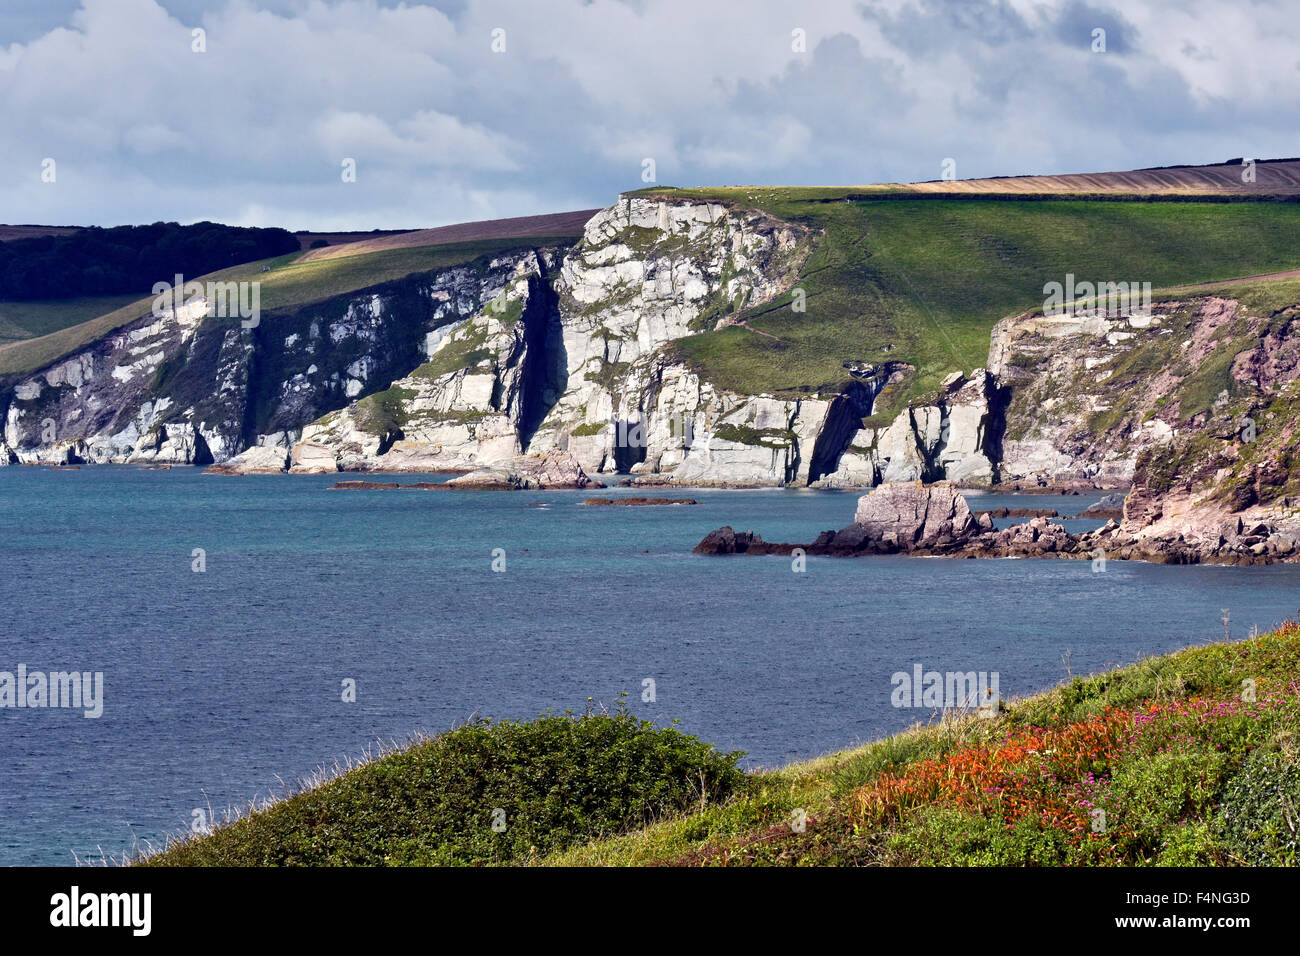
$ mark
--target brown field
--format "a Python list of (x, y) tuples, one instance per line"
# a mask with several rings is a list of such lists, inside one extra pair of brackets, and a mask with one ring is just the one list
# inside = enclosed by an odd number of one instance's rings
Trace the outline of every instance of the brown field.
[(581, 235), (585, 223), (600, 210), (590, 209), (561, 213), (464, 223), (363, 239), (359, 241), (312, 250), (301, 258), (300, 262), (354, 255), (398, 248), (437, 245), (475, 240), (502, 239), (524, 236), (543, 238)]
[(898, 185), (901, 189), (932, 194), (993, 193), (998, 194), (1120, 194), (1181, 194), (1185, 195), (1236, 194), (1300, 195), (1300, 159), (1256, 160), (1256, 182), (1247, 184), (1241, 181), (1242, 167), (1240, 162), (1201, 166), (1182, 166), (1115, 172), (1037, 176), (1021, 176), (949, 181), (931, 181)]
[(331, 246), (339, 245), (407, 233), (410, 230), (374, 230), (370, 231), (321, 232), (305, 231), (295, 232), (294, 236), (299, 242), (301, 250), (306, 250), (311, 247), (311, 243), (319, 239), (324, 239)]

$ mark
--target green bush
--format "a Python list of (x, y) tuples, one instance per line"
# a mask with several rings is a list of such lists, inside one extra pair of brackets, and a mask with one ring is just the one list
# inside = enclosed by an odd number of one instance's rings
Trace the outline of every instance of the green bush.
[[(1233, 761), (1231, 754), (1212, 749), (1188, 749), (1133, 755), (1115, 766), (1108, 793), (1102, 804), (1107, 813), (1108, 825), (1134, 834), (1124, 842), (1126, 853), (1136, 859), (1153, 859), (1165, 848), (1177, 827), (1185, 823), (1208, 817), (1212, 811), (1216, 795)], [(1167, 746), (1168, 739), (1159, 742)]]
[(1071, 845), (1068, 834), (1026, 817), (1009, 827), (1000, 818), (938, 807), (930, 807), (919, 812), (886, 840), (885, 864), (915, 866), (1056, 866), (1079, 862), (1078, 857), (1087, 852)]
[(215, 831), (174, 846), (145, 862), (158, 865), (454, 865), (519, 861), (564, 848), (576, 842), (638, 828), (662, 816), (704, 806), (729, 796), (746, 777), (735, 765), (742, 753), (723, 754), (674, 728), (658, 728), (620, 708), (611, 714), (545, 716), (526, 722), (480, 720), (385, 757)]
[(1164, 847), (1155, 861), (1155, 865), (1165, 867), (1181, 867), (1217, 865), (1223, 861), (1223, 857), (1209, 821), (1199, 820), (1185, 823), (1174, 828), (1166, 834)]
[(1226, 850), (1239, 861), (1252, 865), (1294, 865), (1300, 862), (1300, 766), (1282, 752), (1261, 750), (1254, 753), (1244, 762), (1242, 769), (1229, 780), (1223, 789), (1216, 823), (1220, 838)]

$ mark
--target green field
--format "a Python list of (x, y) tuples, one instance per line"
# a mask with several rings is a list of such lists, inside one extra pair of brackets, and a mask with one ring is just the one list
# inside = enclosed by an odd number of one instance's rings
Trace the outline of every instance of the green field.
[(0, 344), (43, 336), (90, 320), (136, 301), (140, 297), (133, 295), (86, 297), (50, 301), (0, 302)]
[(1043, 307), (1043, 285), (1073, 273), (1077, 280), (1150, 282), (1154, 288), (1248, 276), (1300, 267), (1300, 205), (1287, 203), (1127, 202), (1084, 200), (842, 200), (826, 189), (659, 190), (670, 197), (723, 198), (824, 231), (797, 282), (806, 294), (806, 312), (793, 312), (790, 294), (740, 315), (772, 339), (734, 326), (677, 342), (677, 353), (712, 383), (743, 393), (832, 390), (845, 379), (844, 362), (905, 361), (919, 370), (906, 388), (883, 404), (885, 409), (935, 387), (950, 370), (968, 371), (986, 364), (991, 327), (1002, 317)]
[[(323, 780), (204, 836), (186, 835), (146, 862), (168, 865), (530, 864), (555, 865), (1293, 865), (1300, 861), (1300, 841), (1290, 809), (1300, 805), (1300, 704), (1293, 691), (1300, 674), (1300, 625), (1290, 621), (1275, 632), (1245, 641), (1204, 645), (1063, 684), (1043, 694), (1000, 704), (990, 717), (957, 712), (880, 741), (777, 770), (738, 774), (735, 759), (671, 728), (654, 729), (623, 711), (495, 725), (472, 724)], [(495, 810), (503, 814), (503, 829), (492, 827)], [(1106, 814), (1099, 830), (1094, 809)]]
[[(762, 210), (820, 231), (797, 283), (806, 294), (806, 312), (793, 312), (790, 295), (740, 314), (750, 326), (774, 338), (740, 327), (704, 332), (670, 346), (679, 356), (714, 384), (742, 393), (803, 393), (834, 390), (846, 379), (845, 363), (908, 362), (919, 370), (902, 389), (878, 402), (878, 415), (890, 418), (900, 403), (931, 390), (952, 370), (969, 372), (987, 361), (989, 331), (999, 318), (1042, 307), (1044, 284), (1073, 273), (1078, 280), (1148, 282), (1158, 289), (1300, 268), (1300, 204), (1276, 202), (1112, 201), (1089, 199), (871, 199), (850, 197), (896, 195), (885, 189), (738, 187), (725, 189), (647, 190), (642, 193), (677, 198), (715, 198)], [(233, 268), (204, 279), (260, 280), (262, 310), (289, 309), (414, 273), (461, 263), (515, 246), (557, 241), (523, 237), (389, 250), (355, 256), (299, 262), (299, 254)], [(42, 336), (0, 346), (0, 375), (31, 371), (146, 313), (151, 300), (144, 300), (59, 330), (50, 326), (83, 318), (70, 303), (40, 319)], [(36, 318), (12, 324), (37, 330)]]
[[(301, 252), (245, 264), (200, 277), (197, 281), (260, 281), (260, 308), (265, 312), (294, 309), (308, 304), (410, 275), (467, 263), (483, 256), (498, 254), (511, 249), (566, 242), (563, 238), (512, 237), (508, 239), (472, 241), (395, 249), (358, 255), (300, 262)], [(0, 346), (0, 375), (14, 375), (40, 368), (149, 313), (153, 301), (151, 297), (127, 300), (127, 304), (86, 321), (83, 316), (90, 306), (78, 310), (73, 303), (61, 304), (63, 316), (71, 323), (35, 338)], [(59, 312), (49, 302), (44, 313), (49, 324), (57, 324)], [(0, 305), (0, 316), (4, 316), (7, 305)]]

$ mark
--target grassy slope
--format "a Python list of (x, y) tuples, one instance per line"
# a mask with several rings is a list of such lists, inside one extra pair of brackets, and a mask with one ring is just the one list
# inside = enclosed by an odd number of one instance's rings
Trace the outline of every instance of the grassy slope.
[[(354, 256), (301, 262), (302, 252), (245, 264), (200, 277), (199, 281), (260, 281), (260, 304), (263, 312), (290, 309), (420, 272), (461, 264), (486, 254), (494, 254), (522, 246), (553, 244), (562, 238), (517, 237), (394, 249)], [(40, 368), (149, 313), (154, 298), (138, 299), (116, 310), (42, 336), (0, 347), (0, 375), (12, 375)]]
[(1042, 306), (1044, 284), (1074, 272), (1076, 279), (1151, 282), (1154, 287), (1212, 281), (1300, 267), (1300, 204), (1263, 203), (964, 200), (944, 199), (835, 201), (847, 190), (789, 188), (737, 188), (648, 191), (682, 197), (727, 199), (825, 230), (797, 283), (807, 292), (806, 313), (792, 312), (789, 294), (744, 316), (754, 328), (775, 336), (778, 341), (735, 327), (696, 336), (678, 343), (679, 354), (714, 383), (742, 392), (780, 392), (833, 387), (845, 378), (844, 361), (906, 360), (919, 368), (903, 392), (882, 403), (886, 411), (908, 397), (933, 389), (950, 370), (969, 371), (986, 363), (989, 331), (999, 318)]
[[(1300, 840), (1286, 816), (1300, 806), (1300, 626), (1290, 622), (1271, 635), (1197, 647), (1064, 684), (1043, 694), (1003, 704), (995, 719), (956, 715), (861, 747), (738, 780), (731, 769), (736, 755), (723, 755), (671, 729), (655, 730), (620, 710), (610, 717), (544, 718), (524, 724), (472, 725), (388, 755), (288, 798), (206, 836), (186, 838), (148, 863), (178, 865), (527, 863), (549, 865), (758, 864), (1045, 865), (1296, 863)], [(494, 834), (489, 821), (495, 807), (509, 807), (507, 831)], [(1091, 834), (1091, 806), (1106, 810), (1107, 830)], [(806, 814), (806, 829), (797, 833), (788, 823), (799, 809)]]
[(139, 296), (129, 295), (72, 298), (63, 300), (32, 302), (0, 302), (0, 344), (42, 336), (90, 320), (136, 301)]
[[(944, 720), (861, 747), (752, 777), (748, 790), (727, 802), (616, 838), (600, 840), (544, 858), (547, 865), (763, 864), (1016, 865), (1100, 864), (1217, 865), (1300, 862), (1300, 841), (1286, 814), (1300, 808), (1300, 627), (1292, 623), (1257, 639), (1193, 648), (1087, 678), (1008, 705), (993, 721), (970, 716)], [(1107, 831), (1093, 835), (1090, 805), (1107, 811)], [(807, 813), (806, 831), (796, 834), (788, 822), (798, 808)], [(1245, 680), (1255, 681), (1255, 701), (1241, 701)]]
[(657, 728), (620, 707), (612, 713), (546, 715), (524, 723), (477, 721), (349, 770), (202, 836), (187, 836), (146, 861), (152, 865), (379, 865), (515, 863), (603, 833), (624, 831), (659, 817), (730, 796), (745, 778), (735, 766), (739, 754), (725, 755), (672, 727)]

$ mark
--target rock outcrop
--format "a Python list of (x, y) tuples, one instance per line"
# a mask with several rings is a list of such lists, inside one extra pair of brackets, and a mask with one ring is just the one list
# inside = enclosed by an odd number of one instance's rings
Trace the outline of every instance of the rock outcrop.
[(445, 485), (450, 489), (510, 490), (534, 489), (571, 489), (604, 488), (603, 483), (591, 479), (573, 456), (563, 451), (554, 449), (545, 453), (522, 455), (447, 481)]
[(516, 275), (536, 273), (538, 261), (558, 261), (558, 246), (482, 258), (466, 265), (420, 273), (292, 310), (262, 316), (256, 327), (244, 328), (239, 320), (207, 316), (203, 301), (128, 322), (89, 346), (21, 379), (0, 397), (4, 417), (3, 442), (19, 462), (163, 463), (192, 464), (224, 463), (257, 445), (291, 449), (307, 425), (322, 415), (387, 386), (439, 350), (449, 329), (493, 301)]
[(966, 540), (976, 527), (976, 522), (964, 498), (947, 482), (927, 486), (918, 481), (907, 483), (888, 483), (880, 485), (872, 492), (859, 498), (853, 522), (870, 538), (892, 544), (905, 551), (926, 547), (942, 546)]
[(800, 544), (768, 542), (752, 531), (738, 532), (728, 526), (709, 533), (694, 549), (695, 553), (713, 555), (789, 555), (798, 550), (807, 555), (850, 556), (893, 554), (971, 558), (1070, 558), (1094, 561), (1094, 570), (1104, 570), (1106, 560), (1140, 560), (1155, 563), (1192, 564), (1201, 563), (1245, 565), (1300, 561), (1300, 519), (1283, 527), (1263, 521), (1251, 525), (1238, 519), (1181, 525), (1182, 531), (1174, 533), (1131, 532), (1112, 519), (1096, 531), (1075, 535), (1043, 515), (1005, 529), (995, 529), (987, 513), (972, 515), (963, 497), (949, 485), (924, 486), (919, 483), (885, 484), (859, 500), (855, 523), (840, 530), (823, 532), (813, 542)]
[(288, 455), (285, 449), (280, 447), (259, 445), (249, 449), (226, 462), (210, 465), (204, 472), (208, 474), (231, 475), (264, 474), (276, 474), (286, 472)]

